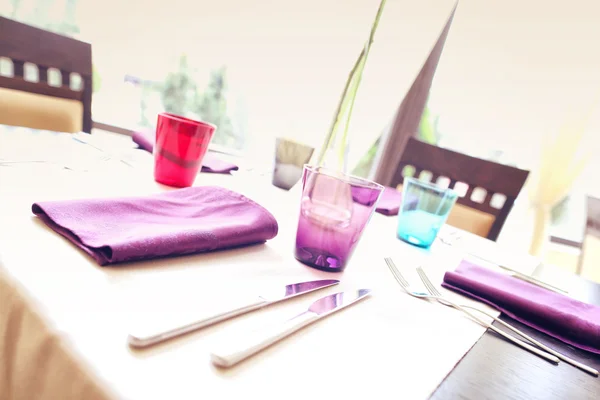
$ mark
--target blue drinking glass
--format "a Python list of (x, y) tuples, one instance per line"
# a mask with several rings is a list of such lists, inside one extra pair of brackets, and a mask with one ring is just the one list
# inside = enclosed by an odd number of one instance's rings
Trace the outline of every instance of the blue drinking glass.
[(401, 207), (398, 215), (397, 236), (401, 240), (419, 247), (429, 248), (434, 241), (440, 229), (446, 221), (448, 216), (458, 197), (457, 193), (451, 189), (438, 187), (438, 186), (409, 177), (404, 177), (403, 192)]

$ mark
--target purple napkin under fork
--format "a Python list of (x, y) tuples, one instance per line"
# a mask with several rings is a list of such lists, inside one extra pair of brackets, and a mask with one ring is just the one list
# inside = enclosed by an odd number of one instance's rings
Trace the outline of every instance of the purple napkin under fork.
[[(202, 161), (202, 172), (223, 173), (227, 173), (238, 170), (238, 166), (232, 163), (221, 160), (215, 157), (209, 150), (205, 155)], [(132, 135), (132, 139), (140, 148), (153, 154), (154, 142), (155, 140), (153, 131), (135, 131)]]
[(496, 272), (463, 260), (456, 270), (446, 272), (442, 286), (474, 298), (497, 308), (507, 315), (531, 327), (578, 348), (595, 353), (600, 354), (600, 307), (582, 302), (556, 292), (550, 291), (502, 273)]
[(278, 232), (278, 225), (274, 216), (257, 203), (242, 195), (220, 187), (204, 186), (180, 189), (144, 197), (132, 197), (39, 202), (32, 204), (32, 212), (41, 219), (52, 229), (63, 236), (92, 257), (101, 265), (168, 256), (196, 253), (260, 243), (275, 237)]

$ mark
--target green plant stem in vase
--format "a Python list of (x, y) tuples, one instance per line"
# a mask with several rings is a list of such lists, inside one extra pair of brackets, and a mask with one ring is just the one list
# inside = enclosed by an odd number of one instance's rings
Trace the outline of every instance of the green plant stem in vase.
[(317, 165), (335, 169), (345, 173), (347, 172), (348, 138), (348, 130), (356, 96), (374, 37), (376, 31), (386, 2), (386, 0), (381, 0), (375, 19), (372, 25), (369, 37), (350, 73), (338, 105), (331, 127), (319, 152), (316, 162)]

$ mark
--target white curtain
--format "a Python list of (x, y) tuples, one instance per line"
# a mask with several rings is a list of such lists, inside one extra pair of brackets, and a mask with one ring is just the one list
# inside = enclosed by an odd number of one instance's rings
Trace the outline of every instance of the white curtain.
[(552, 209), (565, 198), (588, 161), (590, 154), (587, 144), (586, 129), (589, 118), (594, 108), (589, 106), (585, 109), (571, 112), (557, 131), (543, 136), (542, 140), (540, 157), (537, 167), (532, 170), (528, 186), (534, 221), (532, 240), (530, 246), (530, 254), (537, 256), (542, 256), (548, 243), (551, 214)]

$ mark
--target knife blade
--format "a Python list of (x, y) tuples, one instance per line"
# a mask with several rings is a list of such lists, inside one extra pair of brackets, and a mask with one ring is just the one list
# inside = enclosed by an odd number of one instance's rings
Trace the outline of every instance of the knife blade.
[(558, 287), (552, 285), (546, 282), (529, 275), (524, 274), (518, 271), (508, 267), (497, 264), (500, 268), (507, 271), (511, 273), (510, 275), (515, 278), (519, 279), (548, 290), (563, 294), (568, 294), (568, 291)]
[(295, 283), (280, 287), (275, 287), (267, 289), (264, 293), (253, 298), (240, 301), (235, 306), (231, 306), (224, 310), (216, 312), (192, 322), (162, 331), (149, 330), (139, 325), (134, 331), (129, 333), (128, 338), (128, 342), (131, 347), (140, 348), (151, 346), (182, 335), (198, 330), (228, 319), (283, 301), (318, 290), (338, 284), (341, 281), (332, 279), (317, 280)]
[(312, 303), (306, 311), (282, 323), (257, 331), (243, 334), (243, 336), (223, 341), (211, 354), (211, 360), (214, 365), (226, 368), (231, 367), (308, 325), (365, 298), (370, 295), (370, 289), (360, 289), (355, 291), (341, 292), (323, 297)]

